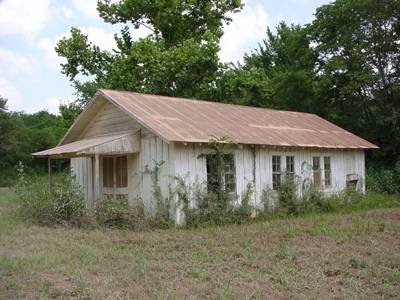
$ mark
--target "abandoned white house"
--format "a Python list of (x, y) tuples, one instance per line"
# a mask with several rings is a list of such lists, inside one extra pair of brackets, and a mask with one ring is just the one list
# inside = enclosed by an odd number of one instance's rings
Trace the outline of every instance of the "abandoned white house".
[[(213, 159), (211, 155), (206, 155), (209, 150), (208, 143), (212, 137), (229, 136), (238, 146), (226, 159), (225, 175), (227, 188), (231, 189), (239, 202), (249, 183), (253, 185), (252, 204), (258, 205), (263, 189), (279, 187), (284, 172), (297, 174), (303, 185), (312, 182), (326, 192), (339, 192), (352, 182), (360, 192), (365, 192), (365, 167), (364, 150), (378, 147), (365, 140), (313, 114), (241, 106), (236, 105), (100, 89), (62, 139), (57, 147), (32, 154), (37, 157), (60, 158), (70, 158), (72, 170), (86, 197), (88, 208), (94, 208), (97, 200), (106, 195), (125, 195), (130, 202), (141, 199), (149, 212), (154, 208), (155, 202), (149, 170), (157, 163), (163, 162), (159, 170), (159, 183), (163, 197), (168, 197), (170, 187), (174, 185), (174, 176), (181, 176), (188, 183), (214, 181), (216, 176), (208, 161)], [(181, 223), (181, 216), (177, 211), (176, 221)]]

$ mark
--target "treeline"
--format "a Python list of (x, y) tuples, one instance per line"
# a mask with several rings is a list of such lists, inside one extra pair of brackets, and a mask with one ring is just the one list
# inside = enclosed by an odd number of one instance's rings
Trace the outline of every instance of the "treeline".
[[(31, 173), (36, 172), (45, 172), (47, 164), (46, 160), (33, 159), (31, 153), (51, 147), (57, 144), (60, 138), (64, 134), (66, 127), (65, 121), (62, 116), (56, 116), (45, 111), (32, 114), (28, 114), (21, 112), (9, 112), (7, 109), (7, 100), (0, 97), (0, 186), (6, 186), (12, 184), (16, 177), (17, 172), (16, 168), (18, 161), (29, 167), (27, 171)], [(59, 167), (63, 163), (57, 163)]]
[[(127, 0), (116, 3), (100, 0), (97, 7), (100, 15), (106, 23), (126, 25), (116, 36), (117, 48), (113, 52), (103, 51), (76, 28), (71, 28), (71, 37), (60, 39), (56, 48), (57, 53), (67, 61), (62, 66), (62, 71), (72, 83), (78, 95), (78, 100), (62, 108), (62, 117), (64, 124), (70, 124), (74, 117), (93, 95), (98, 87), (174, 96), (185, 97), (262, 107), (266, 107), (315, 113), (354, 133), (363, 137), (380, 146), (379, 150), (368, 153), (368, 167), (392, 169), (400, 157), (400, 0), (338, 0), (318, 8), (313, 22), (304, 26), (281, 23), (274, 30), (266, 29), (266, 36), (252, 52), (245, 55), (242, 63), (222, 63), (218, 56), (224, 23), (230, 23), (230, 15), (243, 9), (241, 0), (222, 0), (196, 1), (194, 6), (192, 0), (164, 1), (143, 1)], [(145, 38), (135, 39), (131, 29), (146, 26), (152, 33)]]

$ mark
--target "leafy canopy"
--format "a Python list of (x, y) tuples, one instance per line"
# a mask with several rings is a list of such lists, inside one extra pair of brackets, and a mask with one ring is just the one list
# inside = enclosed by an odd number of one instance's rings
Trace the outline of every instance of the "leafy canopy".
[[(222, 34), (222, 25), (230, 20), (229, 14), (239, 11), (242, 6), (240, 0), (224, 0), (202, 1), (198, 0), (150, 1), (127, 0), (116, 3), (106, 0), (98, 1), (98, 11), (105, 22), (126, 24), (119, 35), (115, 35), (117, 47), (114, 52), (105, 51), (88, 41), (87, 36), (83, 35), (79, 29), (72, 28), (70, 37), (61, 39), (58, 43), (56, 49), (57, 53), (66, 59), (68, 63), (62, 64), (62, 71), (72, 82), (83, 105), (94, 94), (95, 90), (99, 87), (176, 96), (200, 98), (210, 98), (209, 89), (214, 83), (215, 75), (220, 67), (218, 55), (219, 49), (219, 40)], [(129, 25), (133, 25), (136, 29), (143, 25), (153, 32), (145, 38), (134, 40)], [(89, 80), (84, 81), (77, 79), (79, 74)]]

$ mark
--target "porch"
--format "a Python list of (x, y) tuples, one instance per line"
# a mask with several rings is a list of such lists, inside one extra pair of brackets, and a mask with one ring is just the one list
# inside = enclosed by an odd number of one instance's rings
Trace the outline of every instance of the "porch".
[(122, 198), (133, 199), (139, 194), (139, 173), (138, 154), (140, 151), (140, 131), (110, 135), (81, 140), (32, 154), (35, 157), (47, 158), (48, 162), (48, 173), (49, 187), (51, 190), (52, 180), (52, 160), (59, 159), (70, 159), (71, 163), (71, 170), (76, 180), (81, 187), (86, 199), (88, 209), (94, 209), (96, 201), (106, 196), (120, 197)]

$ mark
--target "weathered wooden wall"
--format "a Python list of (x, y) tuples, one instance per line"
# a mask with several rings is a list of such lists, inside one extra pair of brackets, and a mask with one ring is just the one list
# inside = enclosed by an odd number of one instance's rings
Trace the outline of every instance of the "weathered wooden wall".
[(151, 174), (155, 172), (156, 163), (159, 167), (158, 180), (161, 191), (161, 195), (164, 200), (169, 197), (169, 187), (172, 182), (173, 173), (171, 167), (172, 156), (173, 154), (170, 148), (170, 145), (158, 137), (153, 135), (143, 135), (141, 143), (141, 150), (139, 154), (139, 164), (136, 173), (138, 177), (140, 189), (140, 197), (144, 203), (147, 212), (154, 213), (157, 207), (157, 200), (154, 196), (154, 181)]
[(139, 129), (140, 125), (136, 122), (127, 114), (109, 102), (105, 102), (96, 115), (88, 124), (86, 128), (82, 132), (79, 139), (90, 138), (103, 135)]
[[(321, 166), (323, 169), (323, 157), (328, 155), (331, 159), (331, 187), (322, 189), (327, 193), (331, 193), (338, 192), (346, 188), (346, 174), (354, 173), (358, 175), (360, 180), (357, 188), (364, 193), (365, 189), (365, 174), (364, 151), (360, 150), (311, 150), (307, 149), (285, 150), (278, 148), (255, 146), (244, 146), (234, 151), (235, 158), (236, 180), (236, 191), (237, 197), (240, 203), (249, 183), (253, 185), (256, 190), (251, 199), (253, 205), (259, 205), (263, 189), (272, 189), (272, 156), (277, 155), (281, 156), (281, 170), (286, 170), (286, 156), (294, 156), (295, 162), (295, 172), (299, 177), (300, 185), (308, 178), (311, 182), (313, 178), (312, 167), (312, 159), (315, 155), (321, 157)], [(175, 174), (185, 178), (187, 183), (204, 182), (207, 180), (207, 174), (205, 158), (198, 155), (209, 151), (206, 147), (193, 144), (189, 144), (186, 146), (179, 144), (174, 147), (174, 156)], [(321, 180), (324, 181), (324, 173), (322, 169), (321, 174)]]
[(93, 179), (92, 158), (90, 157), (79, 157), (77, 158), (71, 158), (70, 163), (71, 161), (71, 170), (72, 174), (75, 178), (76, 181), (80, 186), (85, 197), (87, 201), (87, 207), (90, 209), (94, 209)]

